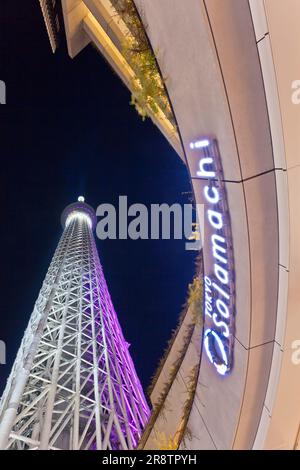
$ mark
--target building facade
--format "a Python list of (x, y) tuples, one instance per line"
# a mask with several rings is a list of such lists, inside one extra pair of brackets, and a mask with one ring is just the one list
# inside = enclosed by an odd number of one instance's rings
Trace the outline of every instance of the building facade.
[[(226, 195), (226, 208), (230, 222), (230, 232), (226, 239), (233, 254), (228, 275), (231, 280), (224, 291), (232, 300), (230, 308), (234, 321), (224, 332), (230, 335), (231, 366), (227, 368), (225, 354), (223, 360), (228, 372), (223, 376), (218, 373), (211, 350), (218, 344), (217, 356), (221, 357), (225, 342), (204, 336), (211, 318), (204, 318), (204, 328), (198, 354), (199, 371), (184, 444), (190, 449), (295, 449), (299, 447), (300, 411), (300, 361), (299, 357), (300, 331), (300, 247), (299, 201), (300, 173), (300, 44), (299, 39), (300, 1), (248, 0), (133, 0), (133, 4), (143, 25), (156, 60), (171, 106), (176, 125), (175, 133), (170, 133), (167, 121), (154, 114), (153, 119), (186, 164), (190, 175), (196, 202), (212, 204), (213, 192), (206, 193), (212, 201), (205, 200), (205, 177), (214, 170), (206, 168), (201, 148), (194, 145), (208, 137), (218, 144), (217, 164), (222, 171), (222, 194)], [(122, 0), (62, 0), (62, 6), (69, 53), (73, 58), (92, 41), (130, 89), (128, 63), (117, 43), (129, 34), (120, 32), (126, 17), (122, 13)], [(204, 271), (211, 281), (211, 266), (227, 281), (226, 273), (212, 264), (210, 243), (203, 245)], [(165, 434), (173, 440), (173, 430), (166, 425)], [(165, 370), (165, 386), (170, 374)], [(188, 385), (182, 373), (183, 387)], [(184, 409), (184, 399), (180, 406)]]

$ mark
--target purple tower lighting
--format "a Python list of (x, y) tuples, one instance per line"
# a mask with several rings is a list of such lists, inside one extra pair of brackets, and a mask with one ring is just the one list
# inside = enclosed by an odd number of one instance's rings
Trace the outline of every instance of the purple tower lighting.
[(99, 258), (93, 234), (96, 223), (95, 211), (80, 196), (77, 203), (69, 205), (62, 214), (63, 232), (38, 297), (0, 403), (0, 449), (59, 449), (78, 450), (132, 449), (136, 447), (149, 416), (149, 410), (115, 311), (110, 297)]

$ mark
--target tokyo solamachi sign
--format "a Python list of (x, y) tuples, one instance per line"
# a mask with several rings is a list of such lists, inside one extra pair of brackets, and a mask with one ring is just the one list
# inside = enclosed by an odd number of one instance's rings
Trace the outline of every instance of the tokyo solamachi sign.
[(208, 358), (219, 374), (225, 375), (232, 369), (233, 360), (235, 318), (235, 298), (234, 263), (230, 215), (228, 207), (226, 190), (219, 151), (216, 139), (206, 138), (191, 143), (190, 147), (194, 158), (190, 167), (197, 199), (201, 198), (205, 205), (205, 238), (203, 242), (204, 268), (204, 331), (203, 344)]

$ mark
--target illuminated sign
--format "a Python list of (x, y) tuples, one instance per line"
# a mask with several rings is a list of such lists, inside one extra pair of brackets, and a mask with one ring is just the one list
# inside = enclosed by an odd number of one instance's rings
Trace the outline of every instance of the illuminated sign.
[(190, 143), (190, 148), (194, 151), (198, 158), (193, 161), (191, 170), (194, 185), (199, 185), (205, 206), (205, 238), (203, 247), (204, 255), (204, 333), (203, 344), (209, 360), (215, 367), (219, 374), (224, 375), (231, 370), (233, 363), (233, 355), (235, 311), (234, 264), (230, 218), (228, 208), (226, 191), (220, 157), (216, 140), (207, 138)]

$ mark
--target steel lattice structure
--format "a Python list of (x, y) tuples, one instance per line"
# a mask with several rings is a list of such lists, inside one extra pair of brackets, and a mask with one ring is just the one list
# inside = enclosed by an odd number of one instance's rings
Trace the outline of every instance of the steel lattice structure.
[(64, 230), (44, 281), (6, 386), (0, 405), (0, 449), (98, 449), (131, 449), (136, 447), (149, 415), (148, 407), (111, 300), (101, 266), (93, 234), (95, 223), (95, 213), (86, 203), (80, 202), (67, 206), (62, 217)]

